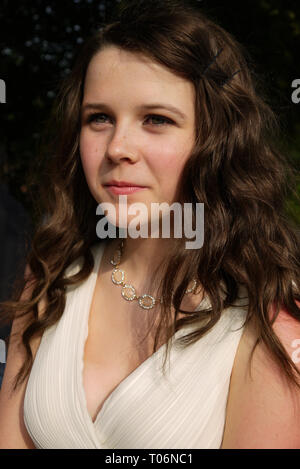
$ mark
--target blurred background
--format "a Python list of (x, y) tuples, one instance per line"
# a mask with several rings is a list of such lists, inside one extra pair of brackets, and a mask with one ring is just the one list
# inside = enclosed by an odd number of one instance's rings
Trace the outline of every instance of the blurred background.
[[(33, 201), (29, 194), (29, 189), (37, 197), (34, 187), (39, 175), (39, 159), (43, 151), (42, 135), (61, 79), (69, 73), (75, 53), (82, 42), (113, 16), (118, 0), (66, 0), (62, 2), (51, 0), (12, 1), (2, 0), (0, 6), (0, 78), (5, 84), (5, 103), (0, 103), (0, 302), (9, 299), (12, 286), (17, 274), (24, 271), (26, 253), (30, 246), (30, 239), (34, 230)], [(292, 101), (292, 82), (300, 77), (299, 57), (300, 45), (300, 2), (295, 0), (260, 0), (242, 1), (190, 0), (214, 20), (234, 35), (248, 50), (262, 90), (266, 99), (280, 119), (282, 134), (280, 145), (294, 168), (299, 171), (300, 161), (300, 104)], [(300, 228), (300, 207), (296, 197), (292, 196), (286, 200), (288, 214), (295, 225)], [(0, 330), (0, 385), (5, 363), (5, 347), (11, 327)], [(297, 183), (297, 190), (300, 196), (300, 177)]]

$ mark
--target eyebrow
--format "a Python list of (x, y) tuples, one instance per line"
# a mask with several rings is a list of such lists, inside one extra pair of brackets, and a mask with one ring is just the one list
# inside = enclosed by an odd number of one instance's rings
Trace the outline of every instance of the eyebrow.
[[(141, 110), (145, 109), (149, 110), (156, 109), (163, 109), (168, 110), (179, 116), (182, 120), (186, 120), (187, 116), (181, 111), (177, 108), (173, 106), (168, 104), (156, 103), (153, 103), (149, 104), (143, 104), (137, 108)], [(82, 108), (83, 112), (90, 109), (98, 110), (99, 109), (105, 109), (110, 110), (109, 106), (104, 103), (86, 103)]]

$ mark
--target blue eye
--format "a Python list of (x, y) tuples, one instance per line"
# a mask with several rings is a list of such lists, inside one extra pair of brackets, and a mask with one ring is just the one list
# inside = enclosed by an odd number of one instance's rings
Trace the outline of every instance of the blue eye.
[[(162, 116), (158, 115), (148, 115), (147, 118), (151, 120), (156, 120), (160, 121), (160, 123), (152, 124), (150, 125), (158, 126), (167, 125), (171, 125), (175, 123), (172, 120)], [(93, 113), (88, 116), (88, 123), (95, 122), (99, 120), (97, 119), (104, 117), (108, 117), (106, 114), (102, 113)], [(101, 124), (105, 123), (105, 121), (101, 121), (103, 122), (99, 122)]]
[(157, 120), (163, 121), (164, 124), (156, 124), (158, 125), (173, 124), (173, 121), (172, 120), (159, 115), (149, 115), (148, 118), (149, 116), (152, 120), (153, 118)]
[[(93, 113), (95, 114), (91, 114), (88, 116), (88, 120), (89, 124), (91, 122), (93, 122), (100, 117), (105, 116), (105, 114), (101, 113)], [(101, 123), (103, 123), (102, 121)]]

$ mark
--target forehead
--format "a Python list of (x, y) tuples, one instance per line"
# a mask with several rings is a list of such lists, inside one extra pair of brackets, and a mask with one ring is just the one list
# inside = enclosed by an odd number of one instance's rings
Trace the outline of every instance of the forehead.
[(171, 104), (177, 104), (183, 106), (186, 112), (193, 112), (194, 96), (194, 88), (192, 83), (185, 79), (176, 75), (165, 67), (140, 54), (129, 52), (114, 46), (107, 46), (95, 55), (92, 59), (88, 67), (85, 79), (84, 94), (85, 99), (103, 99), (104, 97), (117, 100), (121, 98), (135, 98), (135, 100), (143, 100), (154, 101), (158, 99), (169, 99)]

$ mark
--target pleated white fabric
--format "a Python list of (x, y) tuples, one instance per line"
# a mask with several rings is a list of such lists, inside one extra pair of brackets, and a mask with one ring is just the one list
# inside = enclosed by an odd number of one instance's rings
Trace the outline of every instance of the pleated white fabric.
[[(88, 412), (83, 384), (83, 361), (84, 347), (88, 334), (88, 319), (98, 271), (106, 241), (101, 241), (92, 247), (95, 262), (94, 269), (88, 278), (78, 286), (67, 287), (66, 306), (62, 317), (56, 324), (45, 331), (42, 337), (27, 384), (24, 402), (24, 423), (36, 447), (40, 449), (169, 449), (220, 448), (223, 435), (230, 378), (236, 351), (242, 334), (246, 311), (245, 300), (238, 300), (235, 307), (225, 308), (219, 321), (203, 338), (185, 348), (180, 348), (175, 339), (191, 330), (189, 326), (177, 332), (173, 338), (169, 365), (164, 376), (161, 371), (166, 345), (161, 347), (121, 382), (107, 398), (94, 423)], [(66, 276), (80, 269), (79, 259), (66, 270)], [(198, 307), (209, 304), (206, 297)]]

